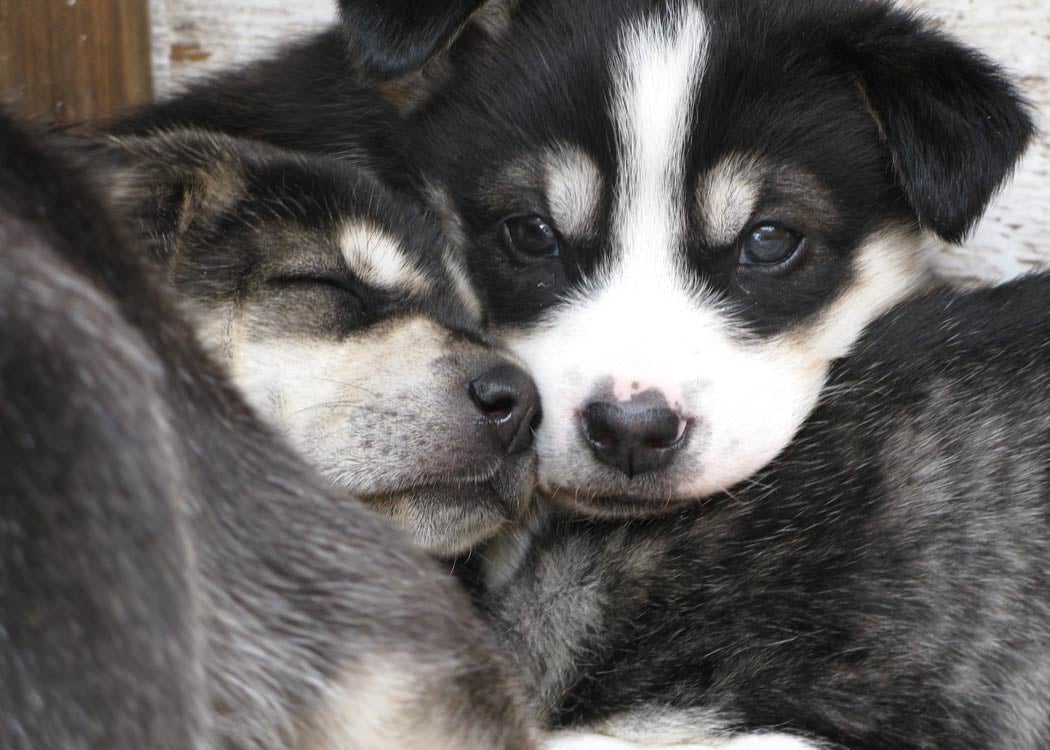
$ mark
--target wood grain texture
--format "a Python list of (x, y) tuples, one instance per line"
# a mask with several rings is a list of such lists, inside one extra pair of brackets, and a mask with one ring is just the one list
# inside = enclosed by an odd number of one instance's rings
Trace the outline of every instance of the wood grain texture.
[(124, 107), (149, 100), (152, 90), (149, 17), (147, 0), (0, 0), (0, 96), (23, 115), (63, 125), (109, 117)]
[[(1000, 280), (1039, 268), (1050, 269), (1050, 0), (900, 0), (903, 4), (926, 13), (938, 24), (1002, 63), (1018, 77), (1037, 111), (1041, 135), (1021, 166), (1012, 184), (998, 196), (973, 237), (963, 247), (946, 246), (931, 260), (944, 275), (964, 283)], [(150, 0), (154, 19), (154, 69), (158, 90), (167, 92), (195, 76), (257, 57), (294, 38), (331, 22), (335, 17), (334, 0), (301, 0), (293, 4), (279, 0)]]

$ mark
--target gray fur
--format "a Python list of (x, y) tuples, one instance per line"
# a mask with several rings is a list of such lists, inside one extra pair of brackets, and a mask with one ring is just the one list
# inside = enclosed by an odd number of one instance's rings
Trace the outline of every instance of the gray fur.
[(507, 670), (456, 586), (384, 521), (351, 497), (333, 495), (254, 415), (199, 346), (164, 291), (97, 196), (98, 186), (64, 154), (49, 151), (16, 124), (3, 120), (0, 149), (0, 448), (5, 469), (0, 476), (0, 746), (14, 750), (105, 747), (109, 750), (243, 748), (258, 750), (532, 748), (535, 736)]

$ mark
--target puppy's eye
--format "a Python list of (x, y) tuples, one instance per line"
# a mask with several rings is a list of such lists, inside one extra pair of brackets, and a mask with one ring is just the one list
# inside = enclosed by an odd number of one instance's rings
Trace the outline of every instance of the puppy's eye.
[(764, 223), (756, 225), (749, 229), (743, 238), (740, 253), (740, 264), (747, 266), (778, 266), (786, 263), (798, 255), (804, 244), (805, 238), (802, 234), (774, 223)]
[(509, 218), (504, 222), (503, 231), (503, 240), (509, 250), (527, 259), (541, 259), (558, 257), (560, 253), (559, 241), (556, 233), (547, 221), (538, 215), (527, 215)]

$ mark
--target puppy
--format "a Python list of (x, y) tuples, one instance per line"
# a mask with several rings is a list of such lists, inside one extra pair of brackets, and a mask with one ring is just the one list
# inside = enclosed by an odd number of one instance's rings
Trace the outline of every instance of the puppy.
[(475, 300), (464, 271), (433, 224), (365, 172), (337, 161), (286, 152), (263, 144), (201, 132), (183, 131), (152, 137), (108, 140), (106, 157), (115, 195), (136, 221), (207, 349), (223, 366), (250, 404), (341, 492), (356, 495), (409, 530), (418, 546), (438, 556), (457, 556), (518, 521), (529, 512), (533, 478), (532, 430), (540, 409), (536, 389), (528, 374), (481, 335)]
[[(181, 750), (188, 748), (446, 748), (533, 748), (535, 734), (504, 666), (457, 588), (383, 521), (346, 493), (330, 494), (241, 399), (203, 350), (99, 196), (101, 189), (70, 157), (52, 150), (4, 116), (0, 125), (0, 425), (0, 747), (17, 749), (74, 748)], [(164, 213), (194, 199), (194, 186), (156, 209)], [(377, 207), (385, 198), (365, 181), (354, 186)], [(349, 198), (337, 193), (329, 206), (334, 210)]]
[(940, 291), (924, 295), (875, 323), (850, 356), (833, 366), (821, 403), (786, 452), (751, 481), (666, 518), (623, 524), (554, 516), (536, 534), (516, 573), (491, 587), (488, 606), (509, 650), (517, 654), (553, 724), (593, 728), (642, 745), (712, 746), (733, 737), (745, 747), (796, 748), (803, 739), (820, 748), (989, 748), (1037, 750), (1050, 743), (1050, 361), (1050, 275), (965, 294)]
[(421, 113), (412, 144), (428, 186), (422, 193), (464, 253), (493, 331), (532, 369), (546, 413), (535, 440), (543, 493), (591, 514), (632, 516), (696, 501), (745, 480), (783, 450), (817, 402), (831, 362), (847, 354), (867, 324), (926, 285), (924, 255), (935, 243), (963, 239), (1030, 140), (1033, 123), (1016, 89), (991, 62), (886, 2), (687, 0), (657, 2), (541, 0), (518, 4), (504, 31), (475, 53), (457, 52), (458, 72)]

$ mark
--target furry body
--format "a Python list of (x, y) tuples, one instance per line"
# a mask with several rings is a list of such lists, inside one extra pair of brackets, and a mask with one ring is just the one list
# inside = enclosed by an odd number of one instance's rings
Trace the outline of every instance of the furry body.
[(104, 203), (96, 198), (100, 187), (65, 154), (51, 151), (5, 117), (0, 145), (0, 329), (0, 431), (4, 470), (0, 479), (0, 745), (6, 748), (337, 748), (533, 747), (533, 735), (502, 664), (455, 586), (383, 521), (353, 498), (334, 496), (254, 415), (206, 354)]
[(971, 293), (936, 292), (905, 305), (874, 325), (850, 357), (835, 365), (821, 403), (784, 455), (751, 480), (688, 510), (654, 520), (615, 525), (555, 515), (537, 532), (516, 576), (497, 585), (488, 604), (510, 650), (519, 654), (542, 704), (556, 723), (606, 726), (610, 734), (699, 741), (727, 730), (779, 730), (848, 748), (1043, 748), (1050, 739), (1050, 401), (1050, 277), (1038, 276)]

